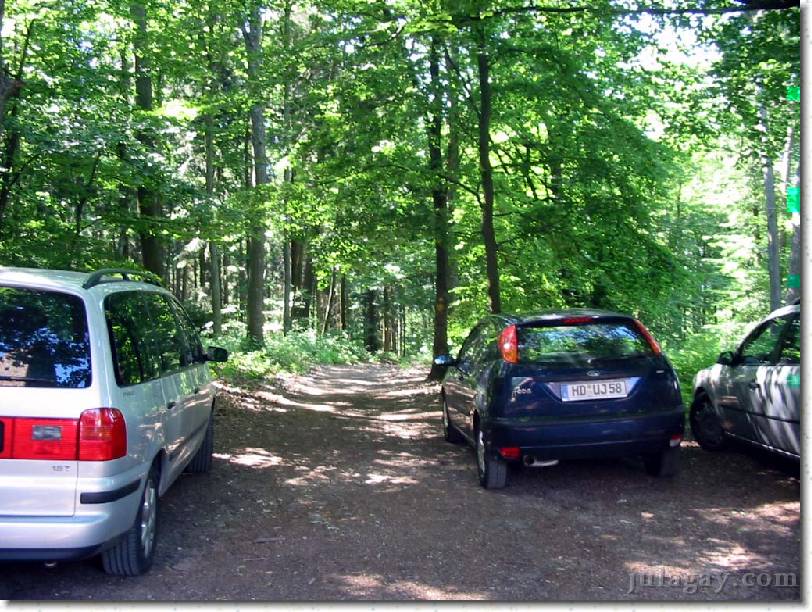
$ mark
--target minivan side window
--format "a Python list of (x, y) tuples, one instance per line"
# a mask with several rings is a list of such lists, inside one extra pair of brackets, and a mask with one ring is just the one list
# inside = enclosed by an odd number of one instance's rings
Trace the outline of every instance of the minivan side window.
[(147, 334), (152, 352), (157, 358), (157, 365), (161, 375), (171, 374), (179, 371), (185, 364), (183, 359), (184, 347), (184, 340), (170, 302), (164, 294), (149, 292), (144, 295), (151, 321), (151, 327)]
[(204, 353), (198, 332), (188, 315), (177, 300), (173, 296), (171, 303), (180, 329), (182, 333), (182, 365), (187, 366), (201, 361)]
[(150, 352), (145, 339), (152, 325), (149, 318), (145, 317), (143, 295), (138, 292), (123, 292), (110, 295), (105, 300), (105, 314), (113, 357), (113, 362), (117, 383), (122, 386), (134, 385), (156, 378), (160, 374), (156, 364), (157, 360)]

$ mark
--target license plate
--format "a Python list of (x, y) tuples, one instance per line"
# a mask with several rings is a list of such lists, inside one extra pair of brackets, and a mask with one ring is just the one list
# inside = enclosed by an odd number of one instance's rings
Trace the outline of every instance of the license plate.
[(598, 381), (591, 381), (567, 383), (561, 385), (561, 399), (566, 402), (599, 399), (604, 399), (623, 398), (627, 396), (627, 386), (625, 380), (602, 380)]

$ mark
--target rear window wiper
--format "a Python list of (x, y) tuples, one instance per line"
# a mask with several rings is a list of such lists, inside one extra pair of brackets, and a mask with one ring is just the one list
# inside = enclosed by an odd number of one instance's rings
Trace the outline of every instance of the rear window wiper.
[(51, 379), (46, 379), (31, 377), (16, 377), (12, 376), (0, 375), (0, 381), (5, 381), (24, 382), (44, 384), (54, 386), (58, 385), (58, 381)]

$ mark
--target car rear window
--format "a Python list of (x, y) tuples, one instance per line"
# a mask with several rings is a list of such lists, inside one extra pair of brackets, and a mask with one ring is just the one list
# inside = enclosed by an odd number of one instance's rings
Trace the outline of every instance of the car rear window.
[(611, 322), (598, 322), (586, 324), (519, 328), (519, 358), (521, 362), (587, 365), (596, 360), (624, 359), (652, 355), (652, 349), (639, 331), (630, 324)]
[(91, 382), (90, 347), (85, 309), (81, 298), (59, 292), (0, 286), (0, 386), (50, 387), (67, 388), (87, 388)]

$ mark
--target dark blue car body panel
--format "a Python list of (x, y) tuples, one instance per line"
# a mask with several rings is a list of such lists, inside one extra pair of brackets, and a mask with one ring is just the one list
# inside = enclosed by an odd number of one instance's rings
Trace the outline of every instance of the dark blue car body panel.
[[(508, 325), (556, 325), (569, 316), (593, 316), (598, 323), (605, 321), (633, 325), (633, 318), (615, 313), (589, 310), (569, 310), (528, 317), (492, 316), (481, 320), (463, 346), (458, 360), (448, 368), (443, 381), (443, 392), (451, 425), (472, 442), (477, 427), (482, 431), (490, 448), (520, 447), (522, 454), (541, 459), (567, 459), (604, 457), (656, 453), (667, 449), (675, 437), (681, 438), (684, 428), (684, 410), (675, 372), (665, 356), (654, 354), (620, 359), (605, 359), (589, 369), (574, 367), (544, 367), (540, 364), (509, 363), (503, 360), (495, 344), (496, 333)], [(561, 398), (561, 383), (585, 380), (597, 381), (626, 379), (628, 396), (620, 399), (604, 399), (564, 402)], [(476, 355), (476, 359), (466, 359), (466, 351)]]

